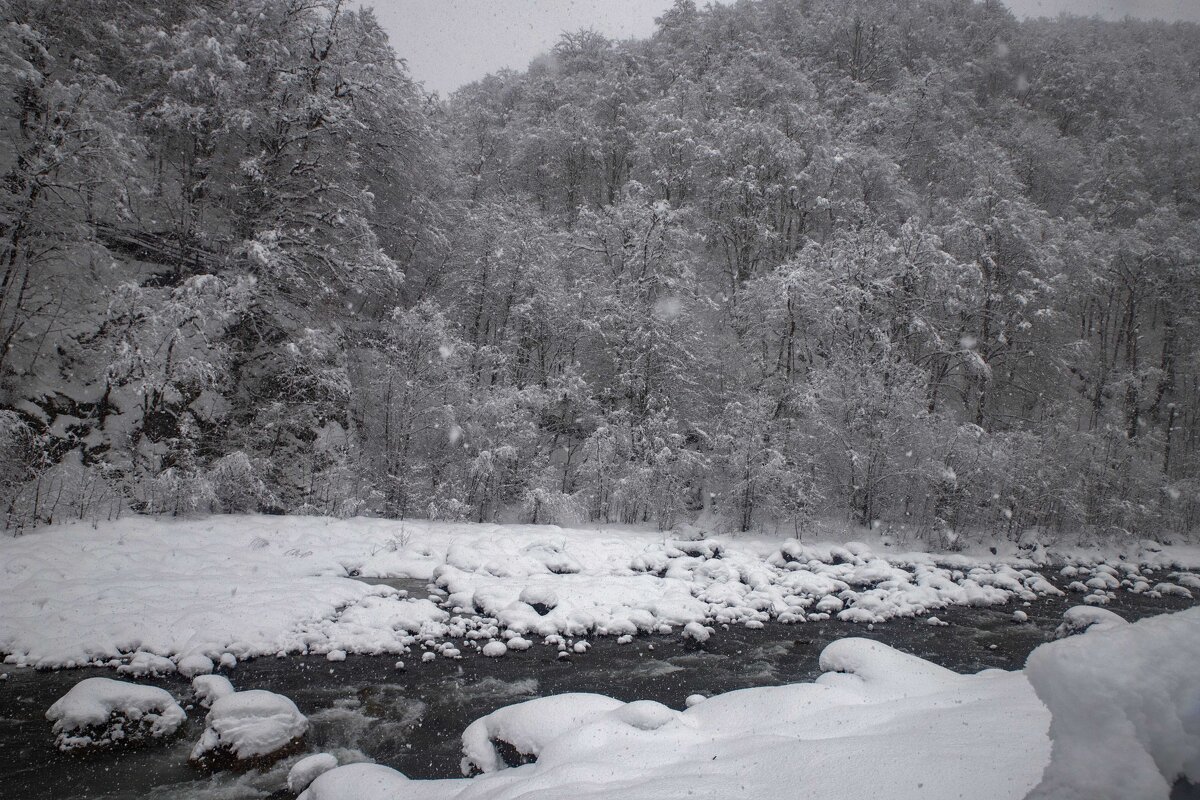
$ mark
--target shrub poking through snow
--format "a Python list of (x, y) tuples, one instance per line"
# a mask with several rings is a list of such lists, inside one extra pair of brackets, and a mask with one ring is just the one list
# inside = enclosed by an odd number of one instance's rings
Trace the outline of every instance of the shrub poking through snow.
[(46, 718), (54, 723), (53, 730), (56, 735), (56, 746), (63, 751), (119, 745), (133, 745), (166, 738), (175, 733), (186, 718), (184, 711), (166, 690), (99, 677), (82, 680), (46, 711)]
[(251, 690), (224, 695), (213, 702), (207, 717), (205, 730), (191, 753), (190, 759), (201, 767), (233, 766), (252, 766), (271, 762), (295, 750), (300, 745), (309, 723), (288, 697), (262, 690)]

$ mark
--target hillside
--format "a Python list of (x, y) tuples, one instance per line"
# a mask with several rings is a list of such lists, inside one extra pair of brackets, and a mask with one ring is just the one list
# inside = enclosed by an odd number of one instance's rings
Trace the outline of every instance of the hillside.
[(484, 521), (701, 523), (715, 529), (803, 532), (815, 518), (842, 518), (943, 547), (980, 528), (1017, 537), (1030, 528), (1121, 538), (1185, 536), (1200, 523), (1200, 82), (1200, 26), (1062, 18), (1019, 22), (998, 3), (963, 0), (762, 0), (701, 8), (679, 0), (647, 41), (613, 42), (589, 31), (571, 32), (524, 72), (493, 75), (440, 99), (412, 82), (371, 13), (339, 2), (13, 0), (0, 33), (0, 263), (0, 495), (7, 529), (138, 512), (247, 511)]

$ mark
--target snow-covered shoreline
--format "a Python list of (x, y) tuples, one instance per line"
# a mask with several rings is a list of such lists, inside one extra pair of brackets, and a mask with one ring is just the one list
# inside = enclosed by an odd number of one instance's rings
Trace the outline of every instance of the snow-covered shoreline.
[[(838, 619), (867, 623), (928, 614), (947, 605), (994, 605), (1061, 592), (1043, 576), (1049, 565), (1068, 564), (1088, 602), (1102, 604), (1114, 591), (1185, 591), (1198, 580), (1186, 571), (1200, 565), (1200, 547), (1132, 544), (1127, 550), (1036, 550), (1032, 559), (1007, 542), (957, 554), (898, 552), (884, 540), (815, 544), (751, 536), (682, 542), (656, 531), (619, 528), (592, 529), (302, 517), (217, 516), (177, 520), (135, 517), (101, 525), (58, 526), (0, 541), (0, 650), (7, 664), (52, 668), (108, 664), (130, 674), (170, 671), (176, 667), (287, 653), (401, 654), (419, 649), (450, 658), (493, 641), (525, 646), (532, 637), (630, 635), (712, 625)], [(442, 587), (434, 600), (350, 577), (408, 577)], [(1149, 568), (1173, 573), (1148, 575)]]

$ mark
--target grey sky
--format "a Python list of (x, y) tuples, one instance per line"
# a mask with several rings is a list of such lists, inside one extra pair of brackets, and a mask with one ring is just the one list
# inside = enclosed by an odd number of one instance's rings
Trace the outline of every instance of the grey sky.
[[(644, 37), (654, 30), (654, 18), (671, 5), (673, 0), (364, 0), (364, 5), (373, 5), (398, 54), (407, 60), (412, 75), (429, 89), (446, 93), (504, 67), (523, 69), (538, 54), (551, 48), (562, 31), (592, 28), (614, 38)], [(1010, 7), (1020, 16), (1056, 15), (1061, 11), (1116, 19), (1126, 15), (1200, 21), (1200, 0), (1007, 0)]]

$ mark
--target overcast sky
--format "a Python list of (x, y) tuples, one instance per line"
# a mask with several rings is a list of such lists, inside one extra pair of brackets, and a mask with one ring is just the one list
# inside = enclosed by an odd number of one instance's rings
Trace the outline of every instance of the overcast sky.
[[(524, 69), (533, 57), (551, 48), (563, 31), (590, 27), (613, 38), (644, 37), (653, 31), (655, 17), (671, 6), (673, 0), (364, 0), (364, 5), (373, 5), (398, 54), (407, 60), (411, 74), (428, 88), (445, 94), (488, 73), (506, 67)], [(1200, 0), (1008, 0), (1008, 5), (1020, 16), (1057, 15), (1060, 11), (1118, 19), (1126, 15), (1200, 21)]]

